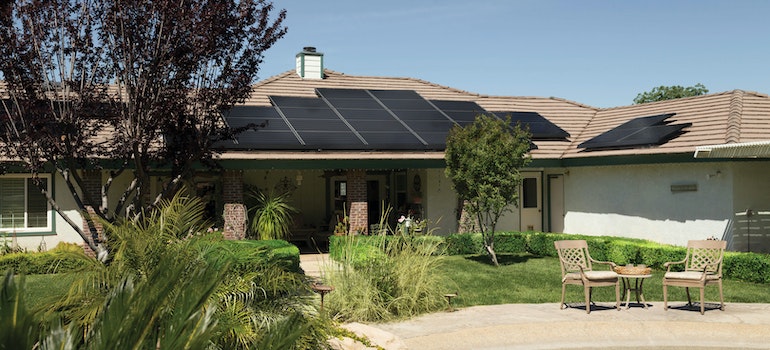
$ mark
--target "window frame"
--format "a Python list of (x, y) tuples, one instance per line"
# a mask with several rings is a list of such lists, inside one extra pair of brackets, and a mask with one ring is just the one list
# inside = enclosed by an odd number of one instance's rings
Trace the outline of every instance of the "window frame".
[[(31, 184), (29, 180), (34, 177), (30, 174), (7, 174), (0, 175), (0, 179), (23, 179), (24, 187), (23, 191), (24, 195), (24, 227), (6, 228), (0, 227), (0, 235), (30, 236), (51, 235), (55, 235), (54, 228), (54, 220), (53, 211), (50, 203), (46, 199), (46, 208), (45, 212), (46, 222), (46, 226), (38, 227), (29, 227), (29, 215), (28, 211), (29, 203), (29, 193)], [(46, 182), (49, 193), (53, 193), (53, 183), (51, 174), (39, 174), (38, 177)], [(37, 191), (36, 187), (33, 191)]]

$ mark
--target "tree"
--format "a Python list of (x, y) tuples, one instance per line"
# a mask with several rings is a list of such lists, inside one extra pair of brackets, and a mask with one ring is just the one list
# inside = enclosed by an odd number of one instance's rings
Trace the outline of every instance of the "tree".
[(494, 248), (495, 227), (500, 216), (518, 202), (518, 190), (522, 180), (520, 170), (532, 160), (529, 155), (531, 134), (519, 125), (511, 126), (510, 118), (503, 120), (492, 116), (478, 115), (474, 123), (463, 127), (455, 126), (448, 135), (445, 156), (447, 166), (445, 171), (459, 197), (465, 201), (464, 209), (475, 218), (483, 237), (483, 245), (496, 267), (498, 263)]
[[(214, 168), (215, 143), (254, 125), (232, 130), (222, 122), (221, 111), (247, 99), (257, 76), (263, 53), (285, 34), (285, 9), (275, 14), (273, 4), (264, 0), (179, 0), (63, 0), (47, 1), (19, 0), (0, 3), (0, 76), (3, 80), (0, 110), (0, 155), (5, 159), (15, 159), (37, 179), (40, 173), (53, 171), (60, 176), (82, 214), (91, 208), (99, 219), (111, 222), (122, 216), (138, 216), (153, 208), (162, 199), (172, 197), (184, 182), (192, 178), (199, 163)], [(70, 219), (44, 185), (37, 181), (38, 186), (51, 205), (102, 258), (106, 256), (105, 238), (100, 238), (90, 215), (84, 215), (90, 236), (80, 227), (80, 219)], [(98, 195), (84, 190), (83, 169), (111, 169)], [(162, 169), (171, 180), (164, 183), (157, 197), (149, 198), (151, 170)], [(113, 189), (120, 175), (129, 176), (128, 185)], [(108, 201), (110, 191), (120, 194)]]
[(654, 88), (650, 91), (641, 93), (632, 101), (636, 104), (639, 104), (687, 97), (704, 95), (710, 91), (703, 85), (698, 83), (693, 86), (683, 87), (678, 85), (672, 86), (659, 86)]

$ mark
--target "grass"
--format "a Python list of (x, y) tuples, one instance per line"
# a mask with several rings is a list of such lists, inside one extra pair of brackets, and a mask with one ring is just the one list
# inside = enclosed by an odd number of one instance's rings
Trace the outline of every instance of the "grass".
[[(548, 257), (540, 257), (528, 254), (498, 254), (500, 267), (493, 266), (486, 255), (452, 256), (446, 257), (442, 269), (445, 276), (444, 287), (447, 292), (459, 292), (459, 296), (452, 300), (453, 305), (461, 307), (466, 306), (504, 304), (509, 303), (559, 303), (561, 295), (561, 278), (558, 258)], [(770, 303), (770, 293), (767, 285), (727, 279), (723, 281), (725, 303)], [(662, 284), (663, 271), (653, 271), (652, 276), (644, 281), (643, 290), (646, 301), (663, 301)], [(595, 287), (593, 293), (593, 302), (614, 304), (614, 287)], [(566, 303), (579, 303), (584, 299), (582, 286), (567, 285)], [(686, 301), (685, 289), (680, 287), (669, 287), (669, 302), (675, 305), (679, 302)], [(718, 287), (709, 285), (706, 289), (706, 301), (718, 301)], [(691, 289), (691, 295), (696, 301), (699, 297), (697, 289)]]
[[(551, 257), (540, 257), (528, 254), (498, 254), (500, 267), (492, 266), (487, 255), (454, 256), (442, 257), (443, 261), (439, 266), (440, 274), (444, 276), (441, 289), (446, 292), (459, 292), (459, 296), (452, 300), (453, 306), (462, 307), (514, 303), (558, 303), (561, 295), (560, 273), (558, 259)], [(65, 293), (71, 282), (66, 275), (31, 275), (26, 277), (28, 305), (38, 305), (47, 298), (54, 298)], [(770, 303), (770, 293), (767, 285), (727, 279), (724, 282), (725, 303)], [(662, 281), (663, 271), (653, 271), (653, 276), (644, 281), (644, 296), (647, 301), (662, 301)], [(601, 305), (614, 303), (614, 287), (599, 287), (594, 289), (593, 300)], [(567, 286), (566, 302), (571, 303), (580, 303), (583, 299), (582, 286)], [(675, 305), (687, 299), (683, 288), (671, 286), (669, 300)], [(712, 302), (718, 300), (718, 288), (709, 285), (706, 289), (706, 300)], [(696, 288), (691, 293), (694, 299), (698, 300), (698, 292)]]

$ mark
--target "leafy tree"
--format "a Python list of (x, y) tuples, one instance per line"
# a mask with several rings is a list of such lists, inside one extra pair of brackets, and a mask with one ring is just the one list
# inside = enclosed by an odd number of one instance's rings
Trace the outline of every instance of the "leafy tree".
[[(263, 0), (127, 0), (54, 0), (50, 1), (18, 0), (0, 2), (0, 78), (4, 80), (0, 99), (0, 158), (15, 159), (36, 178), (40, 172), (53, 172), (60, 175), (82, 214), (92, 207), (98, 219), (114, 222), (120, 217), (141, 215), (164, 198), (171, 198), (185, 181), (192, 178), (199, 163), (214, 168), (214, 144), (254, 125), (233, 130), (222, 123), (220, 112), (248, 98), (264, 53), (285, 34), (285, 9), (275, 14), (273, 3)], [(81, 218), (70, 219), (44, 185), (40, 183), (39, 188), (52, 206), (100, 256), (105, 257), (106, 249), (90, 215), (86, 215), (88, 234), (80, 227)], [(87, 193), (82, 169), (111, 169), (99, 194)], [(150, 169), (164, 169), (172, 180), (164, 183), (157, 197), (150, 198)], [(121, 175), (128, 176), (129, 181), (114, 181)]]
[(699, 96), (707, 93), (710, 91), (703, 85), (698, 83), (693, 86), (683, 87), (678, 85), (672, 86), (659, 86), (654, 88), (650, 91), (641, 93), (632, 101), (636, 104), (640, 104), (659, 101), (682, 98), (684, 97)]
[(483, 244), (493, 263), (497, 266), (498, 262), (494, 249), (495, 228), (500, 216), (518, 202), (518, 190), (522, 179), (519, 171), (531, 161), (529, 154), (531, 135), (518, 124), (512, 127), (510, 119), (504, 120), (491, 116), (479, 115), (473, 123), (464, 127), (455, 126), (448, 135), (445, 156), (447, 167), (445, 171), (459, 197), (465, 201), (464, 210), (474, 217), (483, 237)]

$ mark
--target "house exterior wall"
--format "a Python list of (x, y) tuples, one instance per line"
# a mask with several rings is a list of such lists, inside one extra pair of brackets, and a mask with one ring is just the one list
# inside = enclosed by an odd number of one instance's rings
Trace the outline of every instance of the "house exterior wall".
[[(725, 181), (732, 181), (734, 194), (733, 203), (733, 212), (731, 230), (727, 233), (728, 249), (738, 251), (746, 251), (770, 253), (770, 186), (768, 186), (768, 179), (770, 172), (770, 162), (764, 161), (750, 161), (746, 162), (737, 162), (723, 168), (720, 177), (725, 177)], [(745, 214), (750, 210), (751, 216)]]
[(425, 195), (423, 199), (423, 204), (425, 208), (425, 214), (429, 224), (428, 230), (434, 229), (432, 233), (438, 235), (446, 235), (457, 232), (458, 228), (457, 211), (458, 202), (456, 193), (453, 190), (451, 181), (445, 176), (444, 169), (426, 169), (423, 184), (423, 191)]
[[(294, 224), (297, 228), (316, 229), (327, 229), (331, 218), (327, 217), (326, 210), (327, 206), (326, 199), (326, 183), (323, 170), (311, 169), (307, 170), (250, 170), (244, 171), (244, 184), (248, 187), (264, 190), (275, 190), (282, 187), (285, 182), (294, 187), (290, 197), (291, 203), (299, 212), (294, 219)], [(297, 183), (297, 174), (301, 174), (301, 180)], [(248, 204), (248, 194), (245, 199)]]
[[(714, 174), (725, 165), (713, 163), (689, 163), (685, 164), (666, 164), (576, 167), (570, 168), (565, 178), (565, 233), (595, 235), (608, 235), (647, 239), (668, 244), (685, 245), (688, 240), (722, 236), (728, 227), (733, 209), (733, 184), (730, 172), (723, 170), (720, 177), (707, 178), (707, 174)], [(693, 185), (698, 189), (693, 191), (680, 191), (671, 189), (689, 187)]]

